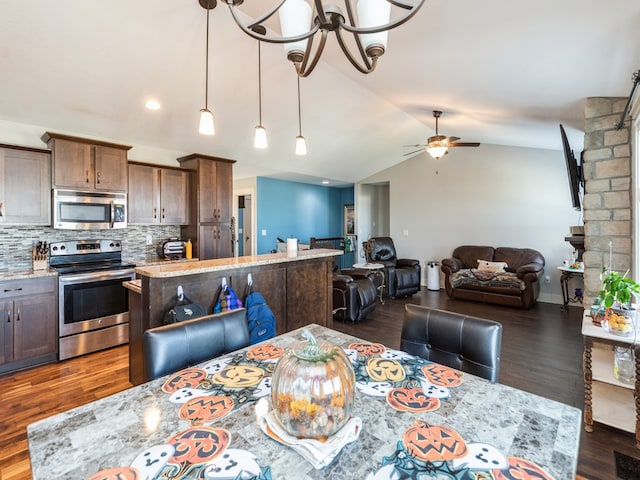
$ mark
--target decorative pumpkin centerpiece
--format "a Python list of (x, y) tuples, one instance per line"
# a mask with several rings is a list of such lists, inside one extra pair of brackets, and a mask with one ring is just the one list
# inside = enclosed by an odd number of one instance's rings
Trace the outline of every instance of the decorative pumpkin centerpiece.
[(285, 352), (278, 362), (272, 377), (272, 403), (275, 415), (285, 430), (290, 434), (299, 438), (323, 439), (335, 433), (349, 420), (355, 395), (355, 374), (348, 358), (340, 347), (325, 341), (318, 342), (308, 330), (303, 330), (302, 334), (307, 342), (301, 342)]
[(623, 275), (615, 271), (604, 268), (602, 274), (602, 288), (598, 294), (601, 300), (601, 304), (606, 310), (605, 319), (608, 323), (609, 332), (619, 335), (628, 335), (633, 331), (635, 311), (631, 306), (631, 296), (640, 294), (640, 285), (630, 278), (627, 277), (628, 271)]

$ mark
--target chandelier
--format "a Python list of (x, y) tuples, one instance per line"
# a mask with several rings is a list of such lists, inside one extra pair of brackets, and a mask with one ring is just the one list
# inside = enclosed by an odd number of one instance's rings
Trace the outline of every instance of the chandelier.
[[(301, 77), (306, 77), (313, 71), (321, 56), (330, 32), (334, 32), (339, 46), (352, 65), (359, 71), (365, 74), (371, 73), (375, 68), (379, 58), (386, 52), (388, 31), (405, 23), (415, 15), (425, 0), (359, 0), (354, 8), (354, 0), (331, 0), (331, 3), (321, 0), (277, 0), (272, 7), (258, 18), (248, 23), (244, 23), (241, 17), (246, 18), (245, 14), (239, 14), (238, 8), (245, 0), (222, 0), (226, 2), (237, 25), (248, 35), (260, 41), (283, 44), (288, 59), (294, 64), (297, 74)], [(254, 27), (263, 24), (272, 32), (279, 27), (280, 35), (259, 35), (254, 31)], [(277, 12), (279, 22), (272, 18)], [(343, 8), (334, 4), (341, 3)], [(257, 2), (267, 3), (263, 0)], [(315, 39), (317, 43), (314, 49)]]

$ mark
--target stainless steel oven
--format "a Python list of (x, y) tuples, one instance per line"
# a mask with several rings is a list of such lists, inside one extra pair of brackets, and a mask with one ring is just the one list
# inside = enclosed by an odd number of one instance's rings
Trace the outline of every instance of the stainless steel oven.
[(110, 239), (53, 243), (50, 247), (51, 257), (51, 267), (59, 272), (59, 358), (62, 360), (128, 342), (129, 334), (128, 292), (122, 283), (135, 278), (134, 266), (121, 262), (121, 243)]

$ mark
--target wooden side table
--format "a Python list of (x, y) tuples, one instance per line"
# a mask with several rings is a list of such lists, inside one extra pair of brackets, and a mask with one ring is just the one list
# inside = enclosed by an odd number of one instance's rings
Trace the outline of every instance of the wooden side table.
[[(612, 334), (601, 327), (593, 324), (589, 310), (585, 310), (583, 316), (582, 333), (584, 341), (583, 368), (585, 389), (584, 427), (586, 432), (592, 432), (594, 420), (628, 432), (635, 433), (636, 441), (636, 448), (640, 449), (640, 345), (638, 341), (640, 333), (626, 337)], [(635, 385), (626, 384), (617, 380), (613, 373), (613, 350), (614, 346), (633, 348), (635, 355)]]

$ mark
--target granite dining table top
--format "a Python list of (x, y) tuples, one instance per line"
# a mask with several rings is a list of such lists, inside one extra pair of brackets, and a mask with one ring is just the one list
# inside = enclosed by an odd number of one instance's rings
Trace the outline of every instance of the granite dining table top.
[(264, 430), (264, 413), (270, 410), (270, 379), (278, 358), (284, 350), (303, 339), (300, 329), (56, 415), (28, 425), (27, 431), (33, 479), (228, 479), (341, 479), (376, 480), (437, 478), (458, 480), (573, 479), (576, 473), (582, 412), (577, 408), (467, 374), (314, 324), (307, 327), (316, 337), (343, 347), (354, 368), (357, 386), (350, 427), (350, 436), (329, 454), (328, 442), (321, 445), (320, 463), (305, 459), (301, 446), (286, 446)]

